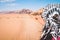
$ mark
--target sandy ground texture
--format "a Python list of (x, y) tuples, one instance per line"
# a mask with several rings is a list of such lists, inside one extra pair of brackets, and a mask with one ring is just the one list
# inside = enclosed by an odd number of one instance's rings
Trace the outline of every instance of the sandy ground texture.
[(43, 19), (39, 16), (35, 16), (26, 14), (0, 14), (0, 40), (39, 40), (40, 38), (41, 33), (42, 35), (42, 31), (44, 23)]

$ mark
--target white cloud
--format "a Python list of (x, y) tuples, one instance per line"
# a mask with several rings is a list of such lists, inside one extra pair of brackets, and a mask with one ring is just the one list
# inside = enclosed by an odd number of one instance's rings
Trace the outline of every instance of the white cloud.
[(16, 10), (18, 5), (20, 4), (17, 3), (10, 3), (2, 5), (4, 7), (0, 9), (0, 11), (7, 11), (12, 10)]
[[(4, 5), (4, 6), (8, 7), (12, 7), (17, 5), (17, 3), (13, 2), (17, 0), (0, 0), (2, 7)], [(3, 4), (3, 3), (4, 3), (4, 4)]]
[(0, 0), (0, 2), (12, 2), (16, 0), (14, 0)]
[(9, 7), (13, 6), (16, 6), (18, 4), (14, 3), (8, 3), (10, 4), (6, 4), (6, 6), (11, 6)]

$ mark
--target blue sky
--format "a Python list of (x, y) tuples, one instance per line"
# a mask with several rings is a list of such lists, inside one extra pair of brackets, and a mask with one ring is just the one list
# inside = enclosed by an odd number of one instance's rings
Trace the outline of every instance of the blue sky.
[(49, 4), (55, 4), (53, 3), (57, 4), (55, 3), (60, 3), (60, 0), (0, 0), (0, 11), (6, 11), (13, 10), (17, 10), (26, 9), (37, 10), (44, 7)]

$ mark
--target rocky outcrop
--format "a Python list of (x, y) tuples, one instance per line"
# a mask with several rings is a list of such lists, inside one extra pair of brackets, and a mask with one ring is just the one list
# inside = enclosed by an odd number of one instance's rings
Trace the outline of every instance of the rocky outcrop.
[(22, 14), (28, 14), (32, 13), (32, 11), (28, 9), (23, 9), (17, 13)]
[(0, 12), (1, 13), (5, 13), (3, 14), (7, 13), (5, 14), (12, 14), (10, 13), (17, 14), (28, 14), (32, 13), (32, 11), (28, 9), (22, 9), (22, 10), (10, 11), (6, 11)]

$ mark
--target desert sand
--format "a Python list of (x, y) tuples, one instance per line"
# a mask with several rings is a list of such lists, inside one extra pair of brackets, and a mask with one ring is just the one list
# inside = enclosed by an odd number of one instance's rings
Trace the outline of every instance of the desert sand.
[(41, 37), (43, 27), (44, 23), (43, 18), (42, 20), (41, 16), (35, 15), (36, 16), (29, 14), (0, 14), (0, 40), (39, 40)]

